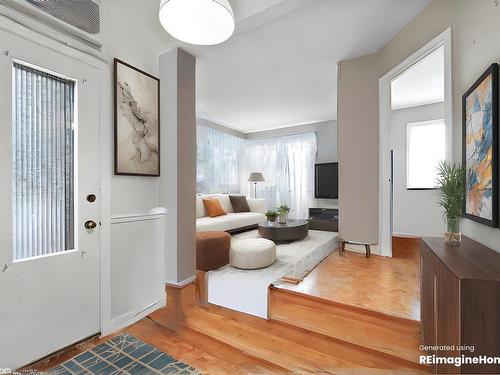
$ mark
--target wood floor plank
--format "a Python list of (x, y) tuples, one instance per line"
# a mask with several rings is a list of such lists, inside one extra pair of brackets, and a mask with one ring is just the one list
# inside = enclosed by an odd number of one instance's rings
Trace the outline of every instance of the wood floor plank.
[(388, 359), (374, 353), (367, 352), (362, 350), (307, 331), (296, 330), (255, 317), (235, 317), (243, 314), (229, 312), (225, 309), (211, 307), (207, 310), (190, 310), (186, 315), (184, 324), (192, 329), (218, 340), (230, 343), (247, 354), (265, 360), (270, 360), (281, 367), (285, 367), (290, 371), (302, 373), (333, 372), (356, 368), (393, 370), (420, 372), (416, 369), (409, 369), (401, 362)]
[(380, 324), (375, 324), (366, 317), (360, 319), (356, 316), (350, 316), (346, 314), (338, 314), (338, 309), (331, 309), (325, 304), (317, 305), (310, 303), (309, 305), (293, 302), (294, 296), (288, 296), (279, 292), (274, 295), (271, 290), (271, 302), (270, 319), (283, 322), (316, 332), (380, 352), (393, 357), (402, 359), (417, 364), (421, 353), (418, 348), (420, 344), (419, 332), (401, 332), (392, 328), (390, 324), (385, 323), (377, 319)]
[[(247, 325), (280, 337), (285, 337), (289, 340), (297, 344), (310, 347), (325, 354), (342, 358), (349, 358), (349, 360), (361, 366), (384, 369), (401, 369), (409, 364), (405, 361), (401, 361), (396, 358), (389, 358), (381, 356), (380, 352), (369, 350), (358, 345), (349, 345), (349, 343), (319, 333), (295, 326), (293, 324), (260, 319), (246, 314), (243, 314), (215, 306), (208, 306), (207, 310), (225, 317), (227, 319), (231, 319), (241, 324)], [(414, 368), (421, 368), (419, 365)]]
[(238, 374), (247, 374), (231, 364), (224, 361), (219, 358), (208, 353), (190, 344), (180, 340), (175, 333), (165, 328), (160, 326), (151, 320), (146, 318), (126, 329), (125, 331), (167, 353), (173, 357), (190, 365), (207, 374), (219, 374), (223, 375)]
[(404, 318), (366, 309), (362, 307), (350, 305), (308, 295), (285, 289), (270, 287), (270, 312), (273, 313), (273, 310), (278, 310), (283, 305), (294, 304), (317, 310), (326, 311), (331, 314), (355, 320), (361, 322), (375, 325), (400, 332), (419, 336), (420, 328), (420, 322), (415, 320)]
[[(287, 370), (269, 361), (261, 359), (251, 356), (232, 344), (219, 339), (213, 335), (208, 334), (204, 331), (198, 330), (185, 323), (191, 319), (186, 319), (181, 322), (175, 322), (170, 319), (168, 313), (164, 310), (152, 314), (151, 319), (158, 324), (175, 330), (177, 336), (185, 342), (190, 343), (201, 349), (222, 359), (227, 360), (234, 364), (240, 370), (250, 373), (261, 373), (280, 374), (287, 373)], [(192, 312), (189, 312), (189, 316), (193, 316)], [(207, 320), (206, 325), (211, 324)]]
[(393, 245), (393, 257), (386, 257), (374, 255), (368, 258), (363, 254), (347, 250), (342, 256), (337, 252), (332, 253), (304, 278), (302, 282), (296, 285), (284, 283), (279, 286), (281, 288), (351, 305), (364, 307), (368, 309), (419, 321), (420, 316), (419, 263), (419, 243), (417, 238), (394, 238)]

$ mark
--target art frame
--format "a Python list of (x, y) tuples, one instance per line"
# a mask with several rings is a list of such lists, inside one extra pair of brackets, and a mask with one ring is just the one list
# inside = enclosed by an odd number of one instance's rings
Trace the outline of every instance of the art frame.
[(114, 58), (114, 175), (160, 177), (160, 150), (161, 146), (160, 127), (160, 79), (121, 60)]
[(462, 127), (462, 164), (465, 168), (465, 190), (466, 194), (463, 207), (463, 217), (491, 227), (498, 227), (499, 195), (498, 197), (499, 173), (498, 165), (499, 109), (498, 76), (499, 72), (498, 64), (494, 63), (489, 67), (462, 97), (463, 122)]

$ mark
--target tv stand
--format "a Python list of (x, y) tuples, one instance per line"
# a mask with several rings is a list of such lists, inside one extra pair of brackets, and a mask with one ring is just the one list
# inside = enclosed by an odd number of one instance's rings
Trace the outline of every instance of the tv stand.
[(338, 228), (339, 210), (335, 208), (309, 208), (309, 216), (308, 220), (309, 225), (309, 229), (327, 231), (338, 232)]

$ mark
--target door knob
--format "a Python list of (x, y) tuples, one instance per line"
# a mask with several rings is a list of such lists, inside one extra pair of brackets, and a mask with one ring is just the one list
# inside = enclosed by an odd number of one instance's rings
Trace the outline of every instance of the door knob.
[(91, 220), (89, 220), (85, 222), (84, 227), (87, 229), (95, 229), (97, 226), (96, 222)]

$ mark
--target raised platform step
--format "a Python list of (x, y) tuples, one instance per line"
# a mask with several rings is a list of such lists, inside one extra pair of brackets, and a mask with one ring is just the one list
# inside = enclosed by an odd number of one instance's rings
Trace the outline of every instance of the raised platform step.
[(419, 349), (420, 341), (419, 322), (411, 320), (388, 315), (358, 307), (347, 305), (277, 288), (270, 288), (270, 320), (297, 327), (329, 337), (336, 340), (355, 345), (390, 359), (403, 362), (410, 366), (428, 370), (419, 364), (419, 356), (422, 354)]
[[(378, 353), (328, 337), (322, 334), (276, 322), (262, 319), (214, 306), (203, 309), (195, 307), (186, 311), (181, 320), (176, 324), (161, 312), (155, 313), (151, 316), (158, 324), (171, 326), (183, 341), (203, 346), (203, 350), (219, 357), (221, 354), (247, 356), (253, 359), (248, 362), (248, 373), (321, 373), (355, 373), (359, 368), (359, 373), (421, 373), (420, 369), (404, 361), (384, 357)], [(245, 360), (243, 356), (239, 362), (243, 367)], [(210, 343), (216, 340), (216, 346)]]
[(139, 338), (148, 340), (147, 342), (167, 352), (172, 356), (188, 363), (196, 364), (196, 368), (206, 374), (229, 375), (237, 375), (279, 373), (284, 373), (276, 370), (274, 366), (263, 366), (253, 358), (245, 355), (237, 350), (219, 343), (207, 337), (205, 337), (182, 330), (176, 331), (166, 328), (147, 318), (142, 320), (138, 323), (128, 328), (127, 331)]

